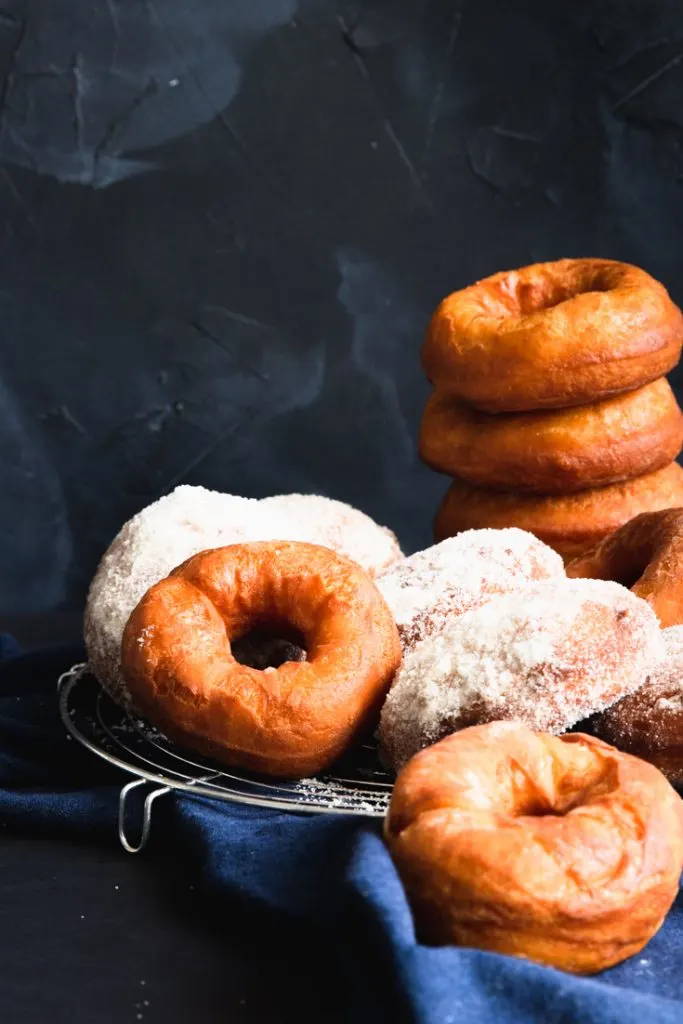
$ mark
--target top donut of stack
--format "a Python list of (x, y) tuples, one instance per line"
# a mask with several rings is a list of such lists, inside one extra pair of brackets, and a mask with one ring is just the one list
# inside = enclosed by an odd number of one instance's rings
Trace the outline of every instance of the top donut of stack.
[(444, 298), (432, 317), (423, 346), (422, 360), (425, 373), (438, 390), (463, 400), (478, 409), (495, 413), (564, 408), (604, 399), (641, 386), (669, 372), (678, 362), (683, 341), (683, 316), (662, 285), (638, 267), (606, 259), (566, 259), (499, 273)]

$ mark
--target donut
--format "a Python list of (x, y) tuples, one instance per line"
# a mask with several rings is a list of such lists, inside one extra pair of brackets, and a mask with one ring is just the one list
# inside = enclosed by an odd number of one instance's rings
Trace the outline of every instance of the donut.
[(378, 734), (382, 760), (397, 771), (419, 750), (462, 728), (495, 720), (518, 719), (537, 731), (560, 733), (637, 689), (665, 654), (657, 619), (649, 605), (615, 582), (586, 580), (540, 582), (496, 598), (447, 622), (442, 629), (407, 651), (382, 709)]
[(663, 628), (683, 623), (683, 508), (672, 508), (638, 515), (603, 540), (595, 547), (569, 562), (566, 573), (573, 578), (589, 578), (612, 579), (631, 587), (632, 591), (650, 603), (657, 615)]
[[(376, 718), (381, 701), (401, 660), (400, 639), (390, 611), (369, 575), (357, 563), (326, 548), (308, 543), (275, 541), (233, 545), (196, 554), (147, 591), (128, 619), (122, 640), (122, 669), (133, 707), (172, 740), (235, 767), (287, 778), (300, 777), (326, 769)], [(307, 660), (259, 670), (238, 663), (231, 652), (231, 641), (260, 627), (291, 634), (307, 652)]]
[(420, 453), (423, 461), (433, 469), (461, 478), (477, 486), (546, 494), (565, 494), (626, 480), (660, 468), (674, 460), (683, 446), (683, 416), (667, 380), (661, 378), (635, 391), (579, 408), (498, 415), (481, 412), (447, 395), (434, 393), (427, 404), (421, 424)]
[(396, 781), (384, 830), (386, 842), (412, 907), (419, 942), (431, 945), (453, 944), (517, 956), (577, 974), (594, 974), (638, 953), (660, 927), (677, 894), (683, 858), (683, 803), (661, 773), (650, 764), (618, 751), (593, 737), (576, 733), (558, 738), (532, 731), (522, 723), (498, 722), (464, 730), (425, 750), (410, 762)]
[(568, 561), (598, 542), (639, 513), (683, 505), (683, 469), (674, 462), (663, 468), (625, 482), (566, 495), (540, 496), (511, 492), (495, 492), (478, 488), (458, 479), (452, 481), (435, 518), (434, 533), (437, 542), (468, 529), (516, 527), (529, 531), (558, 552)]
[(667, 373), (678, 362), (683, 338), (683, 317), (663, 286), (644, 271), (628, 264), (604, 259), (565, 259), (496, 274), (444, 298), (432, 317), (423, 346), (422, 361), (427, 376), (436, 387), (490, 413), (577, 406), (634, 389)]
[(404, 649), (411, 648), (421, 640), (439, 630), (450, 618), (483, 604), (493, 596), (515, 590), (531, 581), (565, 577), (564, 566), (559, 555), (530, 534), (514, 528), (500, 530), (477, 530), (467, 531), (408, 557), (377, 578), (377, 585), (394, 615)]
[(642, 687), (590, 720), (591, 731), (619, 749), (653, 763), (674, 785), (683, 786), (683, 625), (668, 627), (662, 631), (666, 652), (665, 658), (652, 672)]
[(302, 536), (292, 538), (322, 545), (345, 555), (363, 566), (374, 577), (404, 557), (395, 534), (388, 528), (377, 524), (372, 518), (355, 508), (340, 501), (317, 495), (287, 494), (261, 499), (260, 506), (267, 515), (295, 523)]
[[(120, 649), (123, 630), (130, 613), (146, 591), (191, 556), (203, 550), (236, 543), (263, 540), (299, 540), (330, 547), (357, 561), (372, 574), (383, 570), (402, 555), (395, 536), (361, 512), (342, 503), (319, 496), (284, 495), (258, 501), (193, 486), (181, 486), (144, 509), (124, 525), (103, 556), (88, 592), (84, 624), (84, 635), (90, 668), (116, 701), (126, 703), (127, 695), (120, 670)], [(238, 653), (258, 668), (268, 656), (268, 651), (244, 642)], [(271, 645), (276, 664), (281, 657)]]

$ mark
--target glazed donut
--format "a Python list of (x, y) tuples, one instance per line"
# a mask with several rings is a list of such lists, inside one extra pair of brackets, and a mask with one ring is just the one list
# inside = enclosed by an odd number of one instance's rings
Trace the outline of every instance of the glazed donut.
[(653, 764), (675, 785), (683, 785), (683, 625), (662, 630), (666, 653), (664, 661), (653, 670), (645, 684), (633, 694), (626, 697), (590, 720), (591, 731), (621, 750), (642, 758)]
[(658, 930), (676, 896), (683, 859), (683, 803), (663, 776), (652, 766), (581, 733), (556, 738), (531, 731), (521, 723), (497, 723), (468, 729), (448, 738), (415, 757), (397, 779), (385, 825), (385, 838), (414, 913), (418, 940), (426, 944), (454, 944), (519, 956), (577, 974), (593, 974), (636, 954)]
[(557, 551), (568, 561), (598, 542), (639, 513), (683, 505), (683, 469), (675, 462), (661, 469), (625, 482), (566, 495), (548, 496), (495, 492), (474, 487), (462, 480), (454, 479), (435, 517), (434, 534), (437, 542), (468, 529), (516, 527), (530, 532)]
[(478, 411), (449, 396), (436, 393), (429, 399), (421, 422), (420, 456), (430, 467), (482, 487), (546, 494), (565, 494), (622, 481), (659, 469), (677, 457), (683, 443), (683, 416), (668, 382), (662, 377), (640, 389), (595, 404), (563, 410), (494, 415)]
[[(297, 540), (328, 546), (357, 561), (372, 574), (381, 571), (402, 555), (395, 536), (359, 511), (337, 501), (318, 496), (285, 495), (258, 501), (191, 486), (182, 486), (142, 510), (124, 525), (102, 558), (88, 593), (84, 625), (84, 635), (90, 668), (116, 701), (124, 702), (128, 699), (120, 670), (121, 639), (127, 618), (146, 591), (189, 557), (201, 551), (230, 544), (262, 540)], [(269, 643), (268, 649), (257, 650), (254, 643), (243, 643), (238, 654), (258, 668), (273, 653), (276, 665), (282, 657)]]
[[(298, 542), (265, 542), (224, 547), (196, 554), (146, 593), (126, 623), (122, 645), (122, 670), (134, 708), (172, 740), (230, 765), (276, 776), (295, 778), (326, 769), (373, 720), (401, 659), (400, 641), (391, 613), (370, 577), (358, 564), (324, 547)], [(231, 651), (231, 641), (261, 626), (303, 638), (308, 660), (262, 671), (237, 663)]]
[(613, 579), (631, 588), (633, 592), (650, 603), (657, 615), (663, 628), (683, 623), (683, 508), (672, 508), (639, 515), (608, 536), (594, 548), (569, 563), (566, 573), (573, 578)]
[(531, 581), (566, 577), (561, 556), (528, 533), (512, 528), (503, 530), (477, 530), (467, 531), (405, 559), (377, 578), (377, 585), (394, 615), (404, 649), (413, 647), (420, 641), (440, 630), (450, 618), (483, 604), (493, 596), (515, 590)]
[(382, 709), (378, 734), (382, 760), (398, 771), (417, 751), (460, 729), (498, 719), (518, 719), (534, 729), (558, 734), (637, 689), (665, 654), (656, 616), (649, 605), (616, 583), (586, 580), (560, 580), (534, 584), (496, 598), (447, 622), (441, 630), (404, 653), (403, 661)]
[(426, 374), (437, 388), (488, 412), (518, 411), (579, 405), (634, 389), (667, 373), (678, 362), (683, 338), (683, 318), (664, 287), (644, 271), (628, 264), (604, 259), (565, 259), (498, 273), (445, 298), (434, 313), (423, 345), (422, 360)]

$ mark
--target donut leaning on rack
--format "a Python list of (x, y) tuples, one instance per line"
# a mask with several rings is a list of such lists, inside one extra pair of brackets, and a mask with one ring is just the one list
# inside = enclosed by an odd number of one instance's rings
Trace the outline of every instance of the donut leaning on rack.
[[(122, 645), (122, 672), (134, 708), (172, 740), (234, 766), (281, 777), (302, 777), (328, 767), (349, 745), (375, 724), (383, 698), (401, 661), (400, 639), (391, 612), (370, 577), (358, 564), (323, 547), (304, 543), (278, 541), (229, 546), (204, 552), (190, 559), (146, 592), (126, 623)], [(230, 642), (261, 627), (292, 639), (307, 652), (307, 659), (258, 670), (238, 662), (233, 655)]]

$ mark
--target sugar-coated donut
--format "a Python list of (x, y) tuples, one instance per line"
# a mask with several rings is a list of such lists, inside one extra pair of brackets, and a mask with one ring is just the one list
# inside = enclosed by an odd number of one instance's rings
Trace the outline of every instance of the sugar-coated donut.
[(667, 373), (678, 361), (683, 340), (683, 317), (663, 286), (644, 271), (633, 266), (606, 259), (565, 259), (498, 273), (445, 298), (434, 313), (423, 345), (422, 362), (428, 377), (439, 390), (452, 394), (477, 407), (489, 412), (518, 411), (579, 405), (634, 389)]
[(591, 731), (621, 750), (638, 756), (652, 763), (674, 784), (683, 786), (683, 626), (678, 625), (663, 630), (663, 638), (666, 650), (665, 660), (654, 669), (643, 686), (591, 720)]
[(649, 605), (613, 581), (563, 580), (533, 584), (490, 601), (447, 622), (442, 629), (407, 651), (382, 710), (378, 735), (383, 760), (398, 770), (419, 750), (462, 728), (499, 719), (517, 719), (538, 730), (558, 734), (637, 689), (665, 654), (657, 619)]
[[(402, 555), (395, 537), (363, 513), (340, 502), (318, 496), (285, 495), (259, 501), (217, 492), (194, 486), (182, 486), (144, 509), (124, 525), (103, 556), (89, 590), (85, 613), (84, 632), (89, 662), (94, 673), (117, 701), (127, 698), (120, 671), (120, 645), (126, 620), (146, 590), (191, 556), (203, 550), (248, 541), (284, 539), (304, 541), (330, 547), (357, 561), (372, 574), (383, 570)], [(255, 665), (263, 660), (251, 643), (250, 656), (256, 657)]]
[(448, 395), (434, 393), (427, 404), (421, 423), (420, 456), (430, 467), (482, 487), (546, 494), (565, 494), (622, 481), (659, 469), (677, 457), (683, 443), (683, 416), (667, 380), (661, 378), (635, 391), (588, 405), (568, 409), (498, 415), (481, 412)]
[(672, 508), (637, 516), (608, 536), (596, 546), (569, 563), (566, 574), (573, 577), (612, 579), (631, 587), (632, 591), (652, 605), (663, 628), (683, 623), (683, 508)]
[(345, 555), (358, 563), (374, 576), (384, 571), (403, 557), (397, 538), (391, 530), (378, 524), (370, 517), (358, 509), (340, 501), (317, 495), (295, 493), (264, 498), (260, 502), (260, 508), (267, 516), (293, 523), (300, 532), (301, 536), (292, 538), (322, 545)]
[(515, 492), (503, 493), (476, 488), (462, 480), (454, 479), (437, 513), (434, 526), (435, 541), (439, 541), (468, 529), (516, 527), (529, 531), (557, 551), (566, 559), (571, 559), (597, 543), (639, 513), (683, 505), (683, 469), (675, 462), (661, 469), (625, 482), (566, 495), (538, 496)]
[(414, 647), (416, 643), (440, 629), (452, 617), (483, 604), (495, 595), (513, 591), (532, 581), (565, 577), (564, 566), (560, 555), (528, 533), (513, 528), (502, 530), (474, 530), (465, 532), (406, 558), (377, 578), (377, 585), (393, 613), (404, 648)]
[(558, 738), (535, 733), (520, 723), (499, 722), (459, 732), (415, 757), (397, 779), (385, 825), (385, 838), (413, 909), (419, 941), (429, 944), (454, 944), (519, 956), (578, 974), (595, 974), (637, 953), (658, 930), (676, 896), (683, 859), (683, 804), (668, 782), (652, 765), (620, 752), (594, 738), (577, 733)]
[[(135, 608), (126, 624), (122, 644), (122, 671), (134, 707), (169, 738), (231, 765), (281, 777), (300, 777), (327, 768), (373, 720), (401, 659), (400, 639), (390, 611), (369, 575), (355, 562), (319, 545), (278, 541), (227, 546), (195, 555), (150, 589)], [(231, 641), (261, 627), (302, 637), (308, 660), (261, 671), (236, 662), (231, 650)]]

